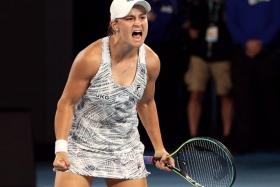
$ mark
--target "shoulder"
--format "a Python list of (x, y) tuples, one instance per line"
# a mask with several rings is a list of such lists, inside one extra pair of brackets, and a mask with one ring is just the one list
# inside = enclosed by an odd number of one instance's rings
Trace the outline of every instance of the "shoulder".
[(73, 63), (72, 67), (85, 76), (92, 77), (96, 74), (98, 70), (102, 60), (102, 40), (100, 39), (92, 43), (78, 53)]
[(159, 56), (149, 47), (150, 46), (144, 45), (144, 47), (146, 54), (146, 64), (149, 78), (150, 77), (152, 77), (157, 78), (160, 70), (160, 60)]
[(90, 63), (97, 62), (101, 59), (102, 53), (102, 40), (100, 39), (92, 43), (85, 48), (79, 52), (75, 59), (75, 63)]

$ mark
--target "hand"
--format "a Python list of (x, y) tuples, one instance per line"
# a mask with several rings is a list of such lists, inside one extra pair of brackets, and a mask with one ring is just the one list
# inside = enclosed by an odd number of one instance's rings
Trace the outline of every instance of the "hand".
[(155, 13), (151, 12), (149, 12), (148, 15), (148, 21), (153, 22), (157, 19), (157, 15)]
[(57, 154), (56, 152), (56, 156), (55, 159), (53, 163), (54, 169), (54, 171), (67, 171), (69, 169), (70, 163), (68, 157), (68, 153), (64, 152), (58, 152)]
[(175, 163), (173, 158), (169, 156), (169, 153), (168, 152), (164, 150), (165, 151), (157, 152), (155, 153), (154, 158), (159, 158), (155, 160), (155, 166), (160, 169), (163, 170), (167, 171), (171, 171), (171, 169), (169, 168), (175, 167)]
[(261, 52), (262, 48), (262, 42), (259, 40), (249, 40), (246, 44), (246, 55), (251, 58), (253, 58), (258, 54)]
[(199, 36), (199, 31), (197, 29), (191, 28), (189, 30), (189, 34), (190, 38), (194, 40), (198, 38)]

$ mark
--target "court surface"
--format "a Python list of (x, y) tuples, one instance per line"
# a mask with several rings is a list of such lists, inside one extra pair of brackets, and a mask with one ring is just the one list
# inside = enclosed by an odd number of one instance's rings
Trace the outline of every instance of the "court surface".
[[(236, 180), (233, 187), (280, 187), (280, 152), (274, 153), (262, 152), (254, 153), (238, 155), (235, 156), (235, 160), (237, 172)], [(175, 174), (162, 171), (158, 170), (152, 166), (147, 166), (147, 168), (151, 173), (148, 178), (149, 187), (192, 187), (180, 177)], [(37, 174), (37, 187), (53, 187), (54, 174), (52, 171), (52, 167), (51, 162), (40, 162), (36, 164)], [(96, 179), (93, 185), (95, 187), (107, 187), (102, 179)]]

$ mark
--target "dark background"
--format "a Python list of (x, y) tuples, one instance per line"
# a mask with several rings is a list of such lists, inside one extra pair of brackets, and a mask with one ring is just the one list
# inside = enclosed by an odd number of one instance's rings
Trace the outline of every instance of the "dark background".
[[(74, 58), (79, 51), (98, 38), (106, 36), (109, 20), (109, 6), (112, 0), (4, 0), (0, 0), (0, 39), (1, 53), (0, 83), (1, 87), (0, 96), (0, 132), (4, 146), (8, 147), (8, 142), (4, 142), (11, 139), (15, 141), (15, 145), (33, 151), (33, 161), (52, 160), (54, 156), (54, 136), (53, 123), (56, 104), (61, 94)], [(188, 97), (182, 80), (187, 61), (184, 49), (178, 49), (173, 56), (170, 66), (166, 63), (167, 56), (162, 65), (162, 72), (158, 81), (156, 99), (158, 106), (163, 138), (167, 148), (171, 152), (181, 143), (189, 138), (185, 112), (185, 108)], [(210, 90), (205, 100), (203, 119), (204, 126), (202, 130), (203, 135), (219, 136), (220, 128), (219, 124), (211, 127), (211, 119), (212, 99)], [(150, 143), (141, 125), (140, 132), (147, 149), (151, 149)], [(266, 144), (275, 145), (272, 150), (279, 150), (279, 142), (270, 142)], [(239, 135), (238, 130), (234, 129), (235, 133), (234, 138), (247, 135)], [(279, 130), (279, 124), (275, 124), (273, 131)], [(270, 134), (264, 133), (261, 138), (266, 138)], [(17, 151), (15, 147), (10, 152)], [(12, 122), (16, 118), (19, 122)], [(30, 130), (26, 134), (25, 130)]]
[[(4, 0), (0, 2), (0, 15), (1, 33), (0, 37), (1, 53), (0, 83), (1, 87), (0, 98), (0, 111), (3, 116), (12, 116), (17, 113), (23, 113), (29, 116), (28, 127), (22, 126), (19, 122), (18, 128), (13, 128), (8, 132), (3, 135), (3, 140), (7, 136), (13, 136), (15, 131), (21, 131), (30, 126), (33, 144), (34, 156), (35, 160), (46, 160), (53, 159), (54, 132), (53, 127), (54, 116), (57, 102), (63, 90), (73, 60), (77, 53), (86, 46), (98, 38), (106, 36), (109, 22), (109, 7), (112, 0), (99, 1), (85, 0), (81, 1), (75, 0), (62, 0), (58, 1), (52, 0)], [(179, 123), (178, 113), (180, 105), (179, 97), (174, 96), (176, 85), (173, 85), (162, 94), (167, 96), (165, 102), (162, 101), (161, 108), (165, 107), (169, 112), (168, 117), (159, 109), (160, 116), (165, 116), (170, 119), (170, 124), (166, 123), (162, 126), (163, 135), (166, 142), (171, 145), (171, 141), (176, 141), (175, 145), (185, 139), (184, 134), (188, 135), (186, 123)], [(150, 143), (140, 125), (140, 130), (148, 149), (150, 148)], [(6, 121), (0, 121), (1, 126), (8, 126), (9, 122), (5, 117)], [(171, 78), (164, 84), (169, 84), (175, 76), (170, 73)], [(185, 132), (179, 130), (179, 128), (183, 128)], [(19, 138), (18, 142), (24, 143)], [(172, 116), (176, 113), (176, 117)]]

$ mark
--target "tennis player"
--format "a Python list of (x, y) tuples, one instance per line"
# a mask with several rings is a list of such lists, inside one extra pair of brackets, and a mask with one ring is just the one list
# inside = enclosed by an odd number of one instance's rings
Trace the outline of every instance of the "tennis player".
[(138, 128), (138, 115), (151, 141), (155, 152), (154, 156), (162, 158), (155, 163), (158, 168), (169, 171), (165, 164), (174, 165), (174, 161), (168, 157), (169, 153), (165, 149), (161, 136), (156, 104), (154, 99), (155, 89), (155, 83), (160, 71), (160, 60), (153, 50), (144, 44), (148, 29), (147, 14), (152, 8), (146, 0), (113, 0), (110, 9), (111, 21), (109, 27), (108, 36), (95, 41), (80, 52), (75, 59), (62, 95), (58, 103), (55, 119), (55, 133), (56, 137), (55, 148), (55, 158), (53, 165), (56, 172), (55, 187), (90, 187), (95, 177), (105, 178), (108, 187), (147, 187), (146, 177), (150, 173), (146, 170), (143, 158), (144, 146), (140, 139)]

